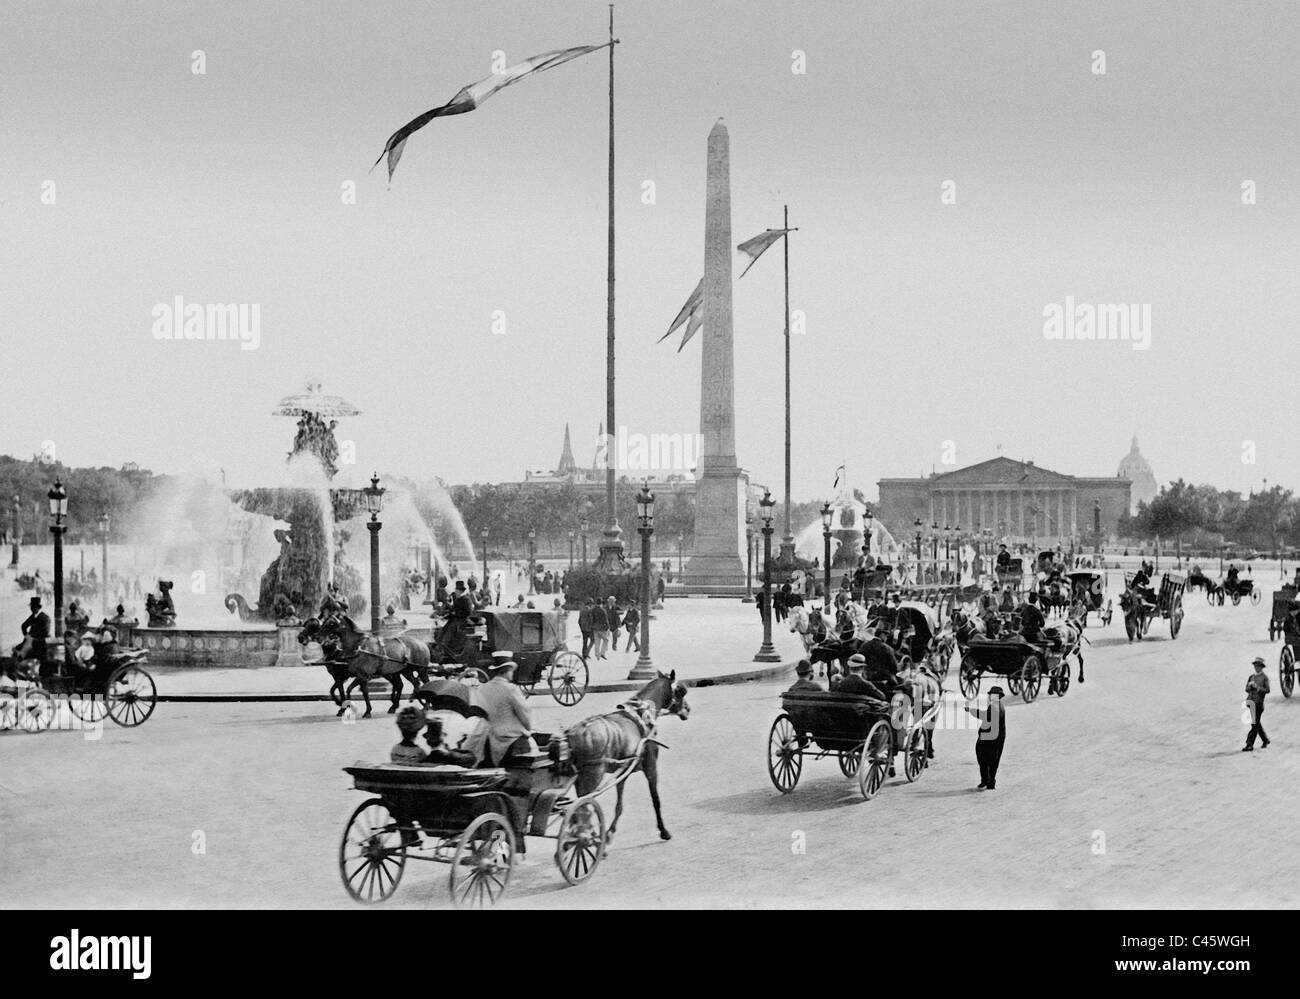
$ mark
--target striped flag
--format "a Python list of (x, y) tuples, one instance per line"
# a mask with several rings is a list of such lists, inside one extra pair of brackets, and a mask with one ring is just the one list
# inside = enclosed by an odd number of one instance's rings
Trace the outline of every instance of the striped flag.
[(790, 230), (784, 229), (766, 230), (757, 236), (740, 244), (737, 249), (750, 258), (750, 262), (740, 276), (741, 278), (754, 265), (765, 250)]
[(684, 326), (684, 334), (678, 349), (679, 353), (702, 326), (702, 303), (703, 281), (702, 278), (673, 321), (668, 330), (657, 342), (661, 342), (678, 329)]
[(546, 52), (509, 67), (499, 73), (465, 87), (447, 103), (424, 113), (400, 128), (390, 137), (375, 166), (387, 156), (389, 182), (402, 155), (406, 140), (414, 133), (436, 118), (473, 111), (492, 95), (534, 73), (552, 68), (591, 52), (607, 47), (610, 43), (583, 46)]

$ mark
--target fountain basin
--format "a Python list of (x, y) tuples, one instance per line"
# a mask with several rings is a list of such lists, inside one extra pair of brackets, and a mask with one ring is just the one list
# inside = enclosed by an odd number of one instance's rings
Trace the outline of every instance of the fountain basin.
[[(249, 668), (274, 666), (278, 664), (292, 665), (298, 650), (296, 638), (299, 628), (279, 628), (270, 624), (264, 628), (223, 629), (217, 628), (154, 628), (144, 627), (132, 629), (129, 635), (119, 634), (119, 642), (124, 646), (148, 649), (150, 663), (162, 666), (205, 668)], [(291, 648), (285, 648), (285, 639), (293, 643)]]

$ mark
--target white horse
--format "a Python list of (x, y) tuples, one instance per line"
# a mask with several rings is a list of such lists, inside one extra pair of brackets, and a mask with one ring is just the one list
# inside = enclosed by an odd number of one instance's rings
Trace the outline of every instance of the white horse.
[[(820, 640), (824, 640), (826, 629), (824, 619), (818, 607), (796, 606), (789, 609), (789, 630), (793, 633), (797, 633), (803, 643), (805, 654), (810, 654), (813, 648)], [(822, 639), (815, 637), (815, 616), (822, 619)]]

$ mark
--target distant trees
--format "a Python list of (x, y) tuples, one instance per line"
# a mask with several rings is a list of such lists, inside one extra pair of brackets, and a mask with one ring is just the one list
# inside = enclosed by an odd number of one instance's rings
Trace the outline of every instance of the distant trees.
[(1188, 543), (1193, 547), (1228, 544), (1264, 551), (1294, 547), (1300, 542), (1300, 501), (1291, 491), (1278, 486), (1244, 497), (1239, 492), (1219, 489), (1209, 485), (1191, 485), (1180, 479), (1162, 488), (1150, 502), (1142, 503), (1121, 531), (1133, 537), (1166, 539)]

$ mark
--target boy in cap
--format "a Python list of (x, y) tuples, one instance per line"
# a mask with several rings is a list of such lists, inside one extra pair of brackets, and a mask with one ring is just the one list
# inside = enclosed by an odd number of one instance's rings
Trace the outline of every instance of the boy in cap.
[(1264, 708), (1265, 697), (1270, 691), (1269, 679), (1265, 671), (1266, 663), (1260, 656), (1253, 660), (1254, 673), (1247, 679), (1245, 690), (1252, 722), (1243, 752), (1254, 751), (1254, 745), (1257, 735), (1261, 740), (1263, 749), (1268, 748), (1270, 741), (1262, 726), (1261, 719)]
[(797, 679), (788, 691), (809, 690), (821, 692), (825, 689), (812, 678), (813, 670), (810, 661), (806, 659), (801, 659), (796, 666)]

